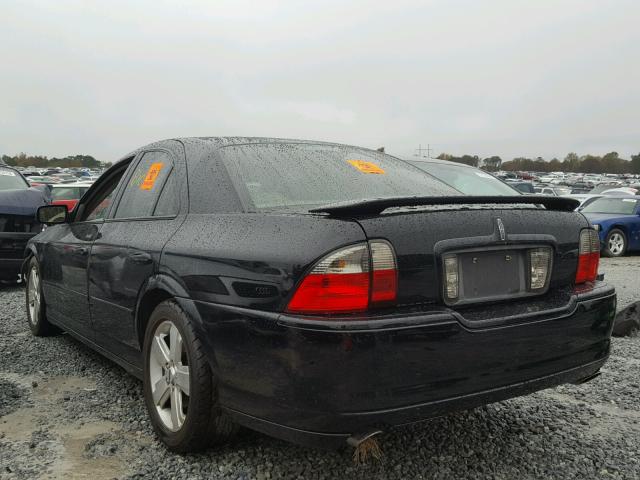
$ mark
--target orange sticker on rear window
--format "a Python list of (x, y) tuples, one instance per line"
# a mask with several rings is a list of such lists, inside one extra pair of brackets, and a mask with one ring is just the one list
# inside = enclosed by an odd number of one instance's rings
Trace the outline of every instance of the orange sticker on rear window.
[(372, 174), (385, 174), (384, 170), (374, 163), (372, 162), (361, 160), (348, 160), (346, 161), (363, 173)]
[(163, 166), (163, 162), (158, 162), (150, 165), (150, 166), (145, 178), (140, 186), (140, 190), (151, 190), (153, 187), (157, 178), (158, 177)]

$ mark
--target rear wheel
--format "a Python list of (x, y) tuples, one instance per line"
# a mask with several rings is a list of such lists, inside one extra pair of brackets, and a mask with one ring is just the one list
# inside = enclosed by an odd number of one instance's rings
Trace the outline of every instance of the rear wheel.
[(30, 329), (35, 336), (47, 336), (60, 332), (55, 326), (49, 323), (46, 317), (46, 305), (42, 293), (42, 289), (39, 265), (36, 259), (32, 258), (29, 263), (26, 278), (26, 303), (27, 317)]
[(218, 403), (215, 382), (201, 343), (198, 339), (189, 318), (174, 301), (165, 301), (158, 306), (151, 315), (146, 331), (144, 345), (144, 387), (145, 401), (155, 432), (163, 443), (170, 449), (177, 452), (188, 452), (201, 450), (214, 443), (223, 443), (235, 432), (237, 427), (221, 410)]
[(606, 238), (603, 252), (605, 256), (610, 257), (619, 257), (624, 255), (626, 251), (627, 245), (627, 241), (626, 236), (622, 230), (616, 229), (612, 229), (609, 233)]

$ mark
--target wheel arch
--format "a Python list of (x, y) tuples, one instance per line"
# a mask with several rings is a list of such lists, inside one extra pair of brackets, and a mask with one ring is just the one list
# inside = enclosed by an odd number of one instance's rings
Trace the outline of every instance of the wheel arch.
[[(194, 323), (196, 330), (200, 335), (201, 341), (210, 346), (211, 342), (202, 335), (202, 319), (194, 301), (192, 300), (188, 291), (179, 281), (168, 275), (164, 274), (158, 274), (148, 279), (148, 280), (140, 291), (136, 305), (135, 316), (135, 327), (137, 339), (142, 351), (144, 344), (144, 336), (149, 319), (152, 313), (157, 306), (164, 301), (171, 299), (175, 301)], [(211, 353), (210, 347), (207, 351), (207, 355), (211, 368), (214, 369), (216, 365), (215, 359)]]
[(607, 240), (609, 236), (613, 230), (620, 230), (624, 234), (626, 242), (626, 247), (625, 245), (626, 250), (629, 250), (630, 236), (629, 228), (625, 225), (620, 223), (616, 223), (609, 226), (606, 232), (604, 239), (605, 247), (606, 247)]
[(169, 276), (160, 274), (151, 277), (147, 280), (139, 292), (134, 316), (135, 320), (136, 334), (140, 345), (143, 345), (145, 331), (147, 323), (154, 309), (162, 302), (169, 299), (176, 299), (180, 297), (187, 297), (188, 293), (176, 280)]
[(21, 274), (26, 276), (27, 266), (32, 257), (38, 258), (37, 250), (34, 244), (31, 243), (27, 245), (24, 253), (23, 260), (21, 267)]
[(617, 223), (613, 224), (609, 227), (607, 233), (607, 237), (611, 232), (612, 230), (616, 229), (620, 230), (624, 233), (628, 240), (629, 233), (628, 231), (628, 227), (625, 225), (620, 223)]

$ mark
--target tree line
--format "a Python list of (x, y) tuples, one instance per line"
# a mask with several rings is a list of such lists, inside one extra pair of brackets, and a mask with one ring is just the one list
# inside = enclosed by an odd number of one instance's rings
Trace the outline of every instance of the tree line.
[(5, 164), (11, 166), (43, 168), (52, 168), (61, 167), (63, 168), (74, 167), (99, 168), (103, 165), (91, 155), (72, 155), (61, 158), (42, 156), (30, 156), (20, 152), (20, 154), (15, 156), (3, 155), (0, 158), (0, 164)]
[(632, 155), (630, 160), (622, 158), (614, 151), (601, 156), (591, 155), (591, 154), (579, 156), (575, 153), (570, 153), (561, 161), (556, 158), (547, 161), (541, 157), (534, 158), (518, 157), (508, 161), (504, 161), (498, 156), (493, 156), (482, 159), (476, 155), (468, 155), (456, 156), (446, 153), (441, 154), (436, 158), (482, 168), (488, 171), (495, 171), (499, 170), (514, 171), (557, 172), (590, 173), (600, 174), (604, 173), (619, 174), (640, 174), (640, 154)]
[[(632, 155), (630, 160), (621, 158), (616, 151), (607, 153), (603, 156), (589, 155), (578, 156), (575, 152), (570, 153), (561, 161), (556, 158), (547, 161), (541, 157), (534, 158), (518, 157), (508, 161), (504, 161), (498, 156), (481, 158), (477, 155), (467, 155), (457, 156), (443, 152), (436, 158), (482, 168), (488, 171), (504, 170), (509, 171), (564, 172), (583, 173), (640, 174), (640, 154)], [(62, 168), (75, 167), (98, 168), (105, 166), (91, 155), (72, 155), (61, 158), (42, 156), (29, 156), (24, 153), (14, 156), (4, 155), (0, 156), (0, 162), (10, 166), (45, 168), (64, 167)]]

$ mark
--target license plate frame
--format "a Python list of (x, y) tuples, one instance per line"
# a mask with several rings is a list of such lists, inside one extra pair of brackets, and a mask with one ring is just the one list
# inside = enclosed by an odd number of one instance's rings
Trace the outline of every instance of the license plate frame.
[[(441, 256), (441, 276), (442, 294), (445, 304), (449, 306), (482, 303), (505, 300), (514, 300), (530, 296), (538, 296), (547, 292), (553, 269), (554, 249), (549, 245), (528, 245), (503, 245), (492, 247), (476, 248), (443, 252)], [(530, 273), (529, 250), (547, 247), (550, 251), (550, 260), (545, 287), (537, 290), (530, 290)], [(458, 272), (458, 297), (454, 299), (448, 298), (446, 292), (446, 282), (444, 276), (444, 259), (453, 255), (457, 256)]]

